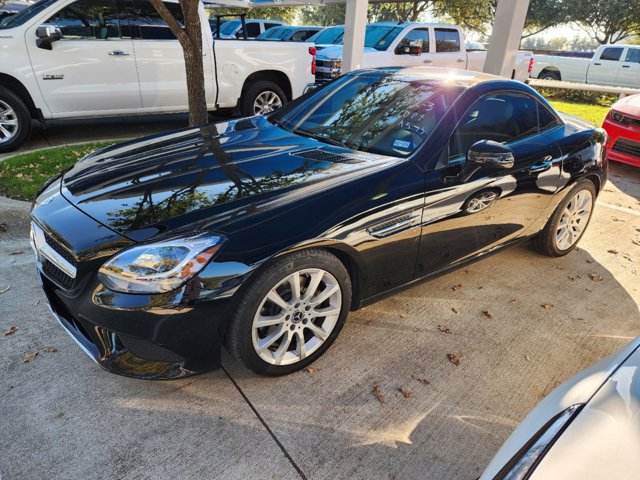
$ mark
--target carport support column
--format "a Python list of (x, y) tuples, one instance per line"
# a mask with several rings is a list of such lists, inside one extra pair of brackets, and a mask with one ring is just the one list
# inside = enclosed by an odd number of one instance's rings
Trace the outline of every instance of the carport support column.
[(484, 72), (504, 77), (511, 78), (512, 73), (515, 63), (517, 52), (520, 46), (525, 21), (529, 5), (529, 0), (498, 0), (490, 42), (484, 67)]
[(342, 72), (345, 73), (362, 68), (366, 24), (367, 20), (368, 0), (346, 0), (346, 6), (345, 27)]

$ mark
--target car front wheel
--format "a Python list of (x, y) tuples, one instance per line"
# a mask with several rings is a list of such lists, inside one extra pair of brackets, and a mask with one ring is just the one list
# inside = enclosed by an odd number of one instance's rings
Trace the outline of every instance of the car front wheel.
[(28, 108), (20, 98), (10, 90), (0, 87), (0, 152), (8, 152), (16, 149), (23, 144), (30, 134), (31, 130), (31, 117)]
[(226, 338), (226, 344), (231, 353), (249, 369), (259, 374), (273, 376), (288, 374), (303, 368), (311, 363), (325, 352), (336, 338), (344, 323), (351, 303), (351, 282), (347, 270), (338, 258), (325, 250), (307, 250), (288, 255), (278, 260), (262, 272), (241, 292)]
[(590, 221), (595, 203), (596, 195), (596, 190), (592, 181), (584, 179), (578, 182), (569, 192), (564, 199), (558, 206), (544, 228), (533, 241), (537, 250), (549, 256), (556, 257), (565, 255), (574, 249), (584, 233)]

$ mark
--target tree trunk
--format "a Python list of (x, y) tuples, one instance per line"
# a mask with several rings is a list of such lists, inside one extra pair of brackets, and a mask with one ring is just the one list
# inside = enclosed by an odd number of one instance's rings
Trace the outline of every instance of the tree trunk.
[(161, 0), (150, 0), (157, 12), (167, 23), (172, 32), (181, 44), (185, 61), (186, 85), (188, 97), (189, 117), (189, 126), (207, 125), (208, 121), (205, 86), (203, 58), (202, 29), (199, 14), (199, 0), (180, 0), (180, 4), (184, 18), (184, 28), (171, 13)]

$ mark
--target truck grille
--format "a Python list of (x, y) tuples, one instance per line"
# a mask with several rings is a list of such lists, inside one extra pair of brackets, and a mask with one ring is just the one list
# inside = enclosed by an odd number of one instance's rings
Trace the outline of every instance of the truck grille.
[(638, 142), (622, 138), (618, 138), (614, 144), (612, 148), (613, 150), (630, 155), (640, 157), (640, 142)]
[(337, 60), (326, 60), (316, 59), (316, 71), (315, 75), (316, 79), (316, 83), (325, 83), (339, 77), (341, 74), (341, 61)]

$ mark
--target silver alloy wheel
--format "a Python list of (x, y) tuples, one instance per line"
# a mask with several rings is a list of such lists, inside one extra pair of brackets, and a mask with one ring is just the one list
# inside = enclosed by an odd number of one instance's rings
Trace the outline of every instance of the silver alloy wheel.
[(15, 112), (6, 102), (0, 100), (0, 144), (8, 142), (16, 135), (19, 126), (17, 114)]
[(272, 112), (277, 109), (282, 107), (282, 101), (278, 94), (273, 91), (269, 90), (265, 90), (258, 95), (255, 100), (253, 109), (255, 115), (261, 115)]
[(488, 207), (496, 200), (497, 194), (495, 191), (486, 191), (478, 196), (471, 199), (466, 209), (467, 212), (478, 212)]
[(329, 337), (338, 322), (342, 306), (342, 293), (339, 283), (333, 275), (321, 269), (311, 268), (292, 273), (274, 286), (263, 299), (254, 317), (252, 328), (252, 341), (255, 351), (263, 361), (273, 365), (290, 365), (301, 361), (319, 349)]
[(588, 190), (579, 190), (573, 197), (567, 205), (563, 212), (557, 227), (555, 239), (557, 248), (561, 250), (566, 250), (570, 248), (577, 242), (584, 231), (591, 215), (593, 202), (593, 198), (592, 193)]

